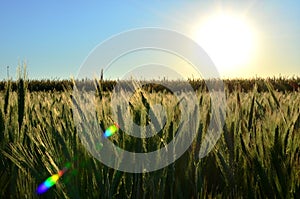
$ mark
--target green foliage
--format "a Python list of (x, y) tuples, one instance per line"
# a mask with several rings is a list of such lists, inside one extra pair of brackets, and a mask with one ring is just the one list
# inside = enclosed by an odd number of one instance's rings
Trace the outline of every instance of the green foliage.
[[(268, 87), (266, 81), (279, 92), (294, 92), (300, 90), (300, 77), (284, 78), (283, 77), (277, 78), (273, 78), (263, 79), (259, 78), (247, 79), (225, 79), (223, 80), (228, 92), (235, 92), (237, 87), (243, 92), (251, 92), (256, 85), (257, 87), (257, 92), (269, 92)], [(51, 92), (55, 91), (59, 91), (72, 90), (74, 85), (74, 81), (70, 80), (56, 80), (44, 79), (42, 80), (32, 80), (28, 82), (27, 87), (28, 91), (32, 92), (37, 91)], [(181, 90), (182, 88), (186, 88), (186, 81), (168, 80), (156, 80), (151, 83), (144, 81), (143, 84), (143, 88), (149, 92), (168, 91), (170, 91), (160, 83), (162, 82), (171, 88), (173, 87), (176, 89)], [(101, 79), (98, 81), (82, 79), (83, 80), (76, 80), (76, 86), (79, 90), (84, 86), (86, 91), (91, 90), (95, 90), (95, 83), (98, 90), (107, 91), (111, 91), (117, 83), (117, 81), (111, 80), (105, 80)], [(194, 79), (187, 80), (194, 90), (207, 91), (206, 83), (204, 80)], [(16, 91), (18, 87), (18, 81), (11, 81), (11, 90)], [(6, 90), (6, 81), (0, 81), (0, 91)], [(215, 82), (215, 79), (210, 79), (206, 82)], [(20, 74), (18, 78), (21, 78)]]
[[(211, 106), (209, 93), (205, 92), (205, 87), (199, 87), (198, 97), (199, 101), (199, 112), (201, 116), (199, 122), (191, 123), (197, 131), (197, 136), (192, 145), (179, 159), (167, 167), (151, 173), (135, 174), (125, 173), (109, 168), (92, 157), (84, 147), (74, 123), (72, 105), (76, 105), (78, 110), (85, 109), (72, 97), (70, 89), (73, 85), (65, 86), (66, 91), (33, 91), (29, 89), (31, 81), (26, 82), (20, 77), (15, 91), (12, 82), (7, 82), (4, 92), (0, 94), (0, 198), (39, 198), (35, 190), (40, 183), (66, 165), (71, 163), (70, 169), (54, 187), (44, 194), (42, 198), (300, 198), (300, 115), (299, 111), (300, 103), (300, 95), (296, 92), (280, 92), (275, 89), (277, 84), (286, 87), (286, 83), (282, 80), (256, 81), (257, 87), (248, 90), (243, 93), (244, 86), (229, 88), (235, 81), (227, 84), (227, 107), (224, 127), (222, 135), (213, 150), (206, 157), (199, 159), (199, 151), (202, 139), (205, 134), (211, 118), (210, 112)], [(120, 147), (130, 151), (147, 152), (159, 149), (172, 140), (180, 126), (179, 120), (181, 112), (179, 105), (182, 100), (188, 97), (177, 99), (169, 92), (144, 88), (136, 92), (130, 101), (130, 107), (133, 120), (140, 125), (146, 125), (150, 122), (154, 123), (155, 130), (159, 129), (161, 116), (156, 112), (153, 121), (149, 120), (149, 110), (152, 104), (160, 104), (165, 108), (167, 118), (162, 130), (152, 137), (145, 139), (139, 139), (129, 136), (121, 130), (109, 139)], [(91, 85), (96, 86), (98, 100), (96, 106), (97, 118), (101, 128), (106, 128), (111, 125), (110, 112), (110, 94), (109, 89), (105, 88), (105, 82), (92, 81)], [(117, 106), (117, 116), (121, 118), (120, 108)], [(85, 128), (87, 134), (94, 135)], [(121, 121), (120, 126), (128, 125)], [(101, 149), (99, 142), (97, 146)]]

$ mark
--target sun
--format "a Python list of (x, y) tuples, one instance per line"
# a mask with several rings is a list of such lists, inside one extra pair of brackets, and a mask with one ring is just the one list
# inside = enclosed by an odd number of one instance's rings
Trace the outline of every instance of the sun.
[(227, 73), (234, 72), (232, 71), (242, 70), (245, 65), (249, 62), (253, 53), (254, 47), (254, 37), (253, 32), (250, 26), (241, 18), (242, 17), (220, 14), (213, 17), (210, 17), (196, 27), (193, 31), (195, 41), (206, 51), (220, 72)]

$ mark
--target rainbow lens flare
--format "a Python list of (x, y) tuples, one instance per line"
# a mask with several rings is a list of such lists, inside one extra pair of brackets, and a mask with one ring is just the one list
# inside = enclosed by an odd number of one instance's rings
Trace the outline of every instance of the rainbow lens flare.
[(56, 183), (60, 177), (60, 175), (59, 174), (55, 174), (45, 180), (45, 182), (44, 182), (38, 186), (37, 191), (38, 194), (42, 194), (44, 193), (55, 184), (56, 184)]
[(105, 130), (104, 135), (105, 137), (109, 137), (112, 136), (116, 131), (117, 133), (118, 128), (119, 130), (119, 125), (116, 123), (114, 123), (114, 124), (110, 126)]
[(38, 194), (42, 194), (49, 190), (59, 179), (70, 167), (71, 164), (69, 163), (67, 163), (65, 167), (56, 174), (55, 174), (48, 178), (41, 184), (38, 187), (36, 191)]

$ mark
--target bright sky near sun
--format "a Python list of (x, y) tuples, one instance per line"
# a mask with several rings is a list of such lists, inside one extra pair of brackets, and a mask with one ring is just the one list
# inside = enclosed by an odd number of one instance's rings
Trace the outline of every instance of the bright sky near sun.
[[(149, 2), (143, 1), (116, 1), (112, 2), (90, 1), (19, 1), (0, 1), (0, 80), (7, 78), (7, 66), (10, 66), (10, 76), (16, 77), (16, 69), (19, 62), (26, 61), (28, 77), (32, 79), (68, 79), (72, 76), (76, 77), (80, 66), (88, 55), (98, 44), (112, 36), (121, 32), (136, 28), (149, 27), (159, 27), (174, 30), (189, 37), (198, 43), (208, 54), (216, 66), (221, 76), (227, 78), (246, 77), (289, 76), (300, 76), (300, 2), (294, 1), (208, 1), (154, 1)], [(157, 68), (151, 74), (161, 77), (164, 73)], [(121, 70), (115, 70), (110, 72), (118, 76)], [(185, 63), (178, 61), (176, 65), (181, 64), (181, 69), (185, 67)], [(191, 71), (185, 76), (192, 77)], [(108, 78), (116, 78), (112, 75)]]

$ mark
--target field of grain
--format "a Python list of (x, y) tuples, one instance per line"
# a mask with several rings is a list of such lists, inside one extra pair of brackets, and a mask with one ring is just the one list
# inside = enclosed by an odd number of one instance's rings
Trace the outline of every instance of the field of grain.
[[(71, 169), (48, 191), (40, 198), (300, 198), (300, 93), (294, 90), (285, 92), (276, 90), (273, 85), (265, 81), (260, 80), (260, 84), (264, 83), (266, 90), (258, 92), (256, 85), (246, 92), (238, 88), (226, 88), (227, 105), (225, 123), (221, 137), (213, 149), (206, 157), (199, 159), (199, 145), (207, 128), (210, 118), (210, 105), (209, 94), (201, 89), (196, 92), (201, 117), (196, 126), (197, 136), (190, 148), (177, 160), (172, 164), (162, 169), (148, 173), (134, 174), (118, 171), (106, 166), (91, 156), (82, 144), (73, 120), (73, 109), (72, 92), (67, 89), (63, 91), (28, 91), (28, 82), (21, 79), (13, 85), (11, 82), (6, 82), (0, 96), (0, 198), (38, 198), (36, 187), (48, 177), (58, 172), (67, 162), (71, 162)], [(140, 125), (145, 125), (148, 121), (147, 111), (149, 104), (160, 103), (167, 111), (166, 124), (162, 132), (151, 139), (138, 139), (130, 137), (121, 131), (109, 139), (115, 144), (127, 150), (138, 152), (146, 152), (161, 148), (172, 139), (179, 125), (177, 118), (181, 111), (178, 106), (178, 102), (170, 93), (163, 91), (150, 92), (143, 90), (132, 98), (130, 104), (133, 121)], [(97, 94), (98, 104), (97, 110), (99, 123), (102, 128), (107, 128), (111, 123), (110, 119), (106, 117), (110, 112), (109, 108), (110, 91), (103, 91), (101, 88)]]

